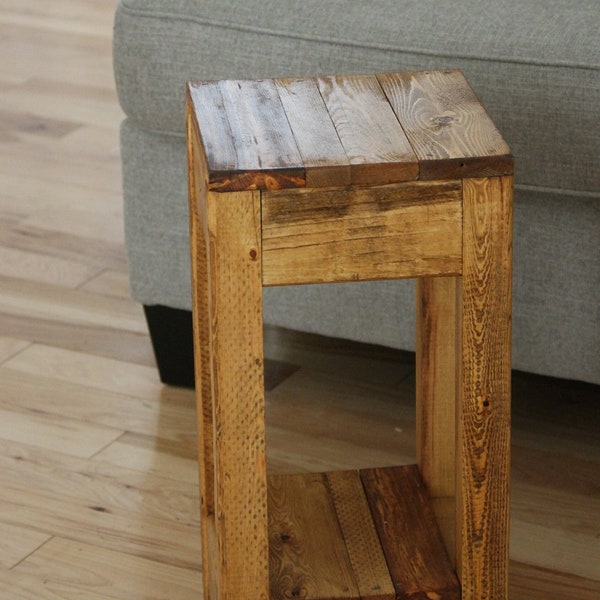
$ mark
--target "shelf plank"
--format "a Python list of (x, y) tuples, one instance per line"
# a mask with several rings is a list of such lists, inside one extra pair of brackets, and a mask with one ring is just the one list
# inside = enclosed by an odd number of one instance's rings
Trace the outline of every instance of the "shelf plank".
[(460, 587), (444, 546), (432, 507), (417, 466), (338, 472), (271, 476), (268, 481), (270, 596), (271, 600), (299, 597), (309, 600), (432, 600), (460, 600)]
[(268, 481), (270, 555), (269, 559), (271, 600), (279, 600), (298, 597), (307, 600), (325, 599), (332, 600), (344, 599), (351, 600), (360, 600), (359, 594), (349, 557), (324, 474), (300, 474), (288, 476), (271, 476)]
[(371, 600), (395, 600), (395, 591), (365, 495), (358, 471), (340, 471), (325, 474), (333, 500), (361, 597)]
[(396, 591), (396, 600), (427, 600), (434, 597), (438, 600), (460, 600), (460, 587), (444, 546), (428, 496), (416, 464), (411, 466), (360, 470), (361, 477)]

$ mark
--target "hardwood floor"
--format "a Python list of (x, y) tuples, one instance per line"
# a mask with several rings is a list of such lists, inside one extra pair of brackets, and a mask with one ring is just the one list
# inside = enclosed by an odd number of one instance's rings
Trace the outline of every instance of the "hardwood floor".
[[(0, 600), (196, 599), (201, 597), (200, 545), (195, 447), (195, 413), (193, 392), (160, 385), (141, 308), (129, 298), (123, 238), (118, 129), (121, 116), (112, 79), (111, 38), (115, 0), (0, 0), (0, 385)], [(600, 400), (598, 387), (515, 374), (514, 391), (511, 599), (516, 600), (600, 599)], [(269, 467), (273, 473), (396, 464), (414, 461), (413, 357), (409, 354), (269, 329), (266, 335), (266, 353), (271, 358), (267, 399)]]

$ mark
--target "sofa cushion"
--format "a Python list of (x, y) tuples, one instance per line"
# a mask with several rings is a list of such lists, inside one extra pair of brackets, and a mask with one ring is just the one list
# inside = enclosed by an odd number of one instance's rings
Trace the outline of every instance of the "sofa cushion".
[(116, 14), (114, 42), (115, 73), (120, 100), (127, 115), (143, 129), (170, 132), (184, 132), (184, 83), (190, 79), (210, 79), (434, 68), (462, 68), (516, 155), (517, 179), (519, 184), (596, 192), (600, 189), (597, 162), (600, 151), (600, 102), (600, 49), (597, 0), (561, 1), (483, 0), (380, 0), (358, 1), (339, 0), (290, 2), (278, 0), (121, 0)]

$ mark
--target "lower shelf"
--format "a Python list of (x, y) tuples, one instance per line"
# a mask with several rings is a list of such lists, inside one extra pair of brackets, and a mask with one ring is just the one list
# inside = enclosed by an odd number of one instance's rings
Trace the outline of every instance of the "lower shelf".
[(269, 560), (271, 600), (330, 600), (345, 599), (368, 600), (460, 600), (460, 587), (444, 546), (430, 502), (417, 467), (411, 466), (328, 473), (273, 476), (269, 477)]

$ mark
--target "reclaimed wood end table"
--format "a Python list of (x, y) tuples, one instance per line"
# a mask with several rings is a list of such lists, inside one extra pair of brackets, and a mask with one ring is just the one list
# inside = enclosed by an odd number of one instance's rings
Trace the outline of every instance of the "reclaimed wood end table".
[[(508, 553), (512, 222), (513, 157), (460, 70), (289, 79), (198, 82), (188, 84), (188, 140), (195, 349), (198, 408), (204, 584), (206, 600), (354, 599), (507, 600)], [(355, 471), (266, 477), (264, 417), (262, 286), (375, 280), (417, 278), (417, 465)]]

